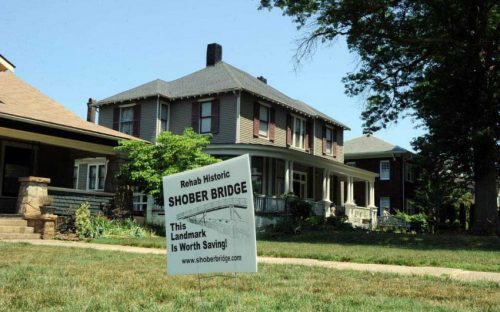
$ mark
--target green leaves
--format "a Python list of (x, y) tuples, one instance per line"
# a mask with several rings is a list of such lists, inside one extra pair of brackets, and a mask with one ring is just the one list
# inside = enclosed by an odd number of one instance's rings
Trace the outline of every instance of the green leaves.
[(149, 144), (144, 142), (134, 141), (121, 141), (116, 149), (118, 151), (128, 155), (128, 161), (121, 166), (119, 174), (122, 177), (126, 177), (129, 183), (137, 187), (144, 192), (153, 196), (157, 204), (163, 205), (162, 182), (162, 177), (173, 174), (215, 163), (217, 159), (202, 150), (210, 144), (211, 136), (197, 134), (191, 128), (187, 128), (182, 135), (176, 135), (168, 131), (162, 132), (157, 138), (155, 144)]

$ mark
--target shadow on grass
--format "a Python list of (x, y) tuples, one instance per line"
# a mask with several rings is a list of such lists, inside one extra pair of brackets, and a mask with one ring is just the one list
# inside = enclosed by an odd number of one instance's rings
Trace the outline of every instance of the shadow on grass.
[(424, 250), (431, 250), (435, 249), (446, 250), (463, 250), (494, 251), (500, 251), (500, 237), (496, 236), (489, 237), (460, 234), (437, 234), (433, 235), (429, 234), (402, 234), (364, 231), (360, 230), (344, 231), (322, 230), (324, 231), (312, 231), (296, 235), (288, 234), (282, 234), (266, 235), (260, 238), (259, 241), (282, 242), (311, 243), (325, 244), (326, 243), (347, 245), (381, 246), (407, 249)]

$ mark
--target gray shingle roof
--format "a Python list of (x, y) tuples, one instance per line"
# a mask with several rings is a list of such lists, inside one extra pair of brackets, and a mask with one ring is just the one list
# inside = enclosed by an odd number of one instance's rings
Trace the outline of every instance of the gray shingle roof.
[(377, 138), (372, 135), (364, 135), (354, 139), (349, 140), (344, 143), (344, 154), (347, 158), (348, 155), (371, 154), (394, 153), (409, 153), (409, 151), (401, 147), (392, 144)]
[(289, 97), (272, 87), (264, 83), (255, 77), (237, 68), (224, 62), (218, 62), (213, 66), (209, 66), (193, 73), (169, 82), (159, 79), (147, 83), (96, 102), (98, 106), (113, 103), (159, 95), (172, 100), (197, 96), (214, 94), (238, 90), (248, 92), (272, 102), (286, 106), (292, 109), (310, 116), (322, 119), (335, 124), (349, 130), (347, 126), (324, 114), (303, 102)]

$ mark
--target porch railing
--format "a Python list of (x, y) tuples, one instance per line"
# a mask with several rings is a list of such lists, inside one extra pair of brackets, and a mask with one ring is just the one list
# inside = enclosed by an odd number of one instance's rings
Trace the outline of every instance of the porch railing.
[(354, 226), (359, 227), (371, 228), (375, 228), (378, 220), (376, 213), (376, 209), (367, 207), (363, 207), (350, 205), (345, 205), (345, 212), (349, 222)]
[(391, 215), (387, 215), (385, 216), (379, 216), (378, 219), (378, 226), (381, 227), (398, 227), (409, 228), (410, 226), (408, 223), (401, 219)]
[(53, 203), (52, 205), (55, 209), (56, 214), (67, 214), (69, 210), (74, 210), (80, 206), (84, 202), (88, 202), (92, 213), (98, 213), (109, 207), (112, 203), (114, 197), (113, 193), (100, 192), (86, 191), (68, 188), (52, 187), (48, 187), (48, 193), (53, 199)]
[(278, 197), (261, 195), (255, 195), (254, 200), (254, 205), (255, 213), (286, 213), (286, 203), (284, 199)]

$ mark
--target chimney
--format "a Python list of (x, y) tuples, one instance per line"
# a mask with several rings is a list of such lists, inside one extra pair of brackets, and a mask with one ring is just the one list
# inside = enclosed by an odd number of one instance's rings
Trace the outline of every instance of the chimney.
[(262, 76), (258, 76), (257, 79), (266, 84), (267, 84), (267, 79), (266, 78)]
[(95, 123), (96, 113), (96, 107), (94, 106), (92, 106), (98, 102), (95, 99), (91, 98), (90, 97), (87, 103), (87, 121), (93, 123)]
[(207, 47), (206, 66), (212, 66), (221, 61), (222, 61), (222, 46), (216, 43), (212, 43), (207, 45)]
[(16, 67), (3, 56), (0, 53), (0, 72), (5, 71), (9, 71), (14, 72), (14, 68)]

